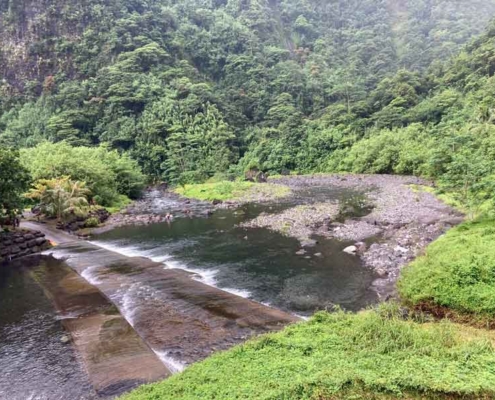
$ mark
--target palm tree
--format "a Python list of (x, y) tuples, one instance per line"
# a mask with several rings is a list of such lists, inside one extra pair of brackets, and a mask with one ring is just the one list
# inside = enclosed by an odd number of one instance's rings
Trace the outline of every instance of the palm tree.
[(68, 176), (57, 179), (47, 180), (40, 180), (35, 186), (26, 196), (39, 201), (43, 212), (48, 215), (56, 217), (60, 223), (65, 216), (72, 214), (80, 215), (85, 213), (89, 206), (87, 198), (91, 191), (86, 187), (86, 182), (72, 181)]

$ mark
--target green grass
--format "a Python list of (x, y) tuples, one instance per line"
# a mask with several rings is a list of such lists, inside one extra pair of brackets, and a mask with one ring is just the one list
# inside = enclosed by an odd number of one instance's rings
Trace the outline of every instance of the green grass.
[(122, 398), (126, 400), (193, 399), (201, 400), (266, 399), (420, 399), (454, 398), (487, 399), (495, 397), (495, 352), (487, 333), (474, 329), (468, 338), (455, 324), (447, 322), (425, 324), (402, 319), (397, 305), (383, 305), (376, 311), (365, 311), (354, 315), (341, 312), (316, 314), (310, 321), (291, 326), (278, 333), (266, 335), (222, 353), (218, 353), (200, 363), (192, 365), (184, 372), (159, 383), (143, 386)]
[(477, 318), (483, 318), (494, 319), (495, 313), (495, 220), (481, 220), (463, 224), (451, 230), (428, 247), (425, 255), (417, 259), (404, 269), (398, 285), (400, 295), (406, 303), (413, 306), (431, 307), (445, 307), (460, 313), (475, 314)]
[(220, 181), (211, 183), (184, 185), (186, 186), (177, 187), (174, 191), (178, 194), (185, 197), (206, 201), (220, 200), (225, 201), (237, 201), (255, 199), (274, 199), (288, 195), (291, 191), (285, 186), (265, 183), (261, 184), (248, 182), (236, 181), (232, 182), (228, 181)]
[(128, 197), (124, 195), (119, 195), (118, 199), (109, 207), (105, 207), (110, 213), (114, 214), (119, 212), (133, 202)]
[(461, 212), (467, 214), (468, 212), (467, 208), (460, 201), (456, 199), (453, 193), (445, 192), (433, 187), (420, 185), (411, 184), (413, 185), (409, 185), (413, 191), (418, 192), (426, 192), (432, 194), (444, 203), (449, 206), (456, 209)]

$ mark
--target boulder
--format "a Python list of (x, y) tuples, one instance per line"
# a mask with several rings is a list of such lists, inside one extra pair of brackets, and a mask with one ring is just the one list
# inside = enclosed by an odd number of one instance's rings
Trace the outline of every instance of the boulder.
[(316, 246), (317, 243), (318, 245), (318, 241), (311, 239), (307, 239), (301, 242), (302, 247), (312, 247)]
[(48, 241), (43, 237), (41, 237), (36, 239), (36, 244), (37, 246), (41, 246), (45, 244)]
[(347, 247), (342, 251), (344, 252), (352, 255), (356, 255), (358, 249), (355, 245)]

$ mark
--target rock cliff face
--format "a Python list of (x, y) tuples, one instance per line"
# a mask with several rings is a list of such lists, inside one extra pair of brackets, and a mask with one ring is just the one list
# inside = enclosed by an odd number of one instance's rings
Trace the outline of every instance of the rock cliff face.
[(46, 239), (44, 234), (36, 231), (18, 230), (16, 231), (0, 233), (0, 264), (18, 258), (43, 251), (51, 247), (50, 242)]

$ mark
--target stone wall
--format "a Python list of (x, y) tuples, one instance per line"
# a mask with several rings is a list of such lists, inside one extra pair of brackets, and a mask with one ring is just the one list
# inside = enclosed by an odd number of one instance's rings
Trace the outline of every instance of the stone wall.
[(51, 247), (50, 242), (46, 239), (44, 234), (38, 231), (16, 230), (17, 231), (0, 232), (0, 263), (7, 262), (24, 256), (41, 252)]

